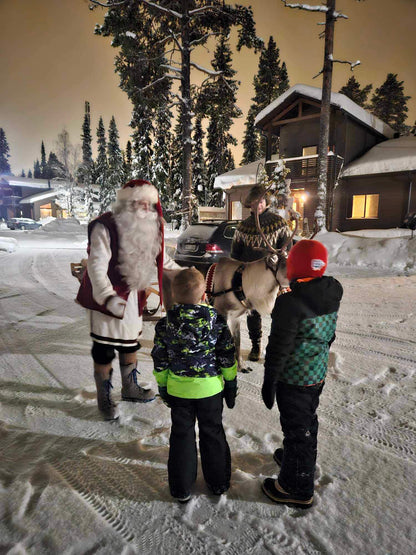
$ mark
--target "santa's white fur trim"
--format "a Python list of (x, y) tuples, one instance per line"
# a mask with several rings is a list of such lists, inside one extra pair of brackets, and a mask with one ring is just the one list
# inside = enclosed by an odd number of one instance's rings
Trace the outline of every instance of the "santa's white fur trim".
[(157, 188), (150, 184), (144, 184), (140, 186), (122, 188), (117, 191), (117, 200), (122, 201), (137, 200), (135, 201), (146, 200), (152, 204), (156, 204), (159, 200)]

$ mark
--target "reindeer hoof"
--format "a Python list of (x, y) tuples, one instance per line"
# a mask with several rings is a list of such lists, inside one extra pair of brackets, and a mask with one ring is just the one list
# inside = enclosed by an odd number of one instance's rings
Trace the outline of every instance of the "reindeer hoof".
[(253, 369), (248, 367), (246, 368), (241, 368), (240, 371), (242, 373), (248, 373), (252, 372)]

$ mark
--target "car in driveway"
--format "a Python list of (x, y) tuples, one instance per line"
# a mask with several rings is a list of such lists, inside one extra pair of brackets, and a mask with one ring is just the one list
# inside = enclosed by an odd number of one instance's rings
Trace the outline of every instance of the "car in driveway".
[(7, 227), (12, 230), (30, 230), (37, 229), (43, 225), (33, 219), (27, 218), (12, 218), (7, 221)]
[(222, 257), (226, 257), (230, 256), (232, 240), (239, 221), (235, 220), (208, 220), (190, 225), (177, 239), (177, 244), (174, 258), (175, 262), (181, 266), (194, 266), (205, 273), (208, 268), (211, 264), (216, 262)]

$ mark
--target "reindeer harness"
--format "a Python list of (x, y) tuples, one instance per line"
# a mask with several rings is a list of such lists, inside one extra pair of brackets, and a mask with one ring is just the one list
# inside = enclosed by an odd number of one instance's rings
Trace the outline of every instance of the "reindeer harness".
[(228, 293), (233, 292), (240, 303), (248, 310), (252, 308), (251, 304), (246, 298), (246, 296), (242, 287), (242, 275), (246, 265), (242, 263), (235, 271), (232, 279), (231, 288), (226, 289), (216, 292), (213, 291), (214, 277), (217, 263), (213, 263), (208, 270), (206, 278), (206, 293), (210, 302), (214, 298)]

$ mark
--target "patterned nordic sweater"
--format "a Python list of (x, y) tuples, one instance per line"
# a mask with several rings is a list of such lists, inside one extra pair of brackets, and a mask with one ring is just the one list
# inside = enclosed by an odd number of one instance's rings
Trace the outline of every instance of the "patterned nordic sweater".
[(157, 323), (155, 330), (154, 346), (151, 353), (154, 363), (154, 374), (159, 386), (167, 386), (169, 395), (184, 398), (205, 398), (219, 393), (223, 388), (223, 380), (233, 380), (236, 376), (237, 368), (234, 343), (229, 329), (224, 318), (218, 314), (213, 307), (203, 304), (176, 304), (168, 311), (166, 316)]
[[(251, 215), (239, 224), (233, 238), (231, 253), (232, 258), (246, 262), (257, 260), (263, 257), (265, 253), (257, 248), (265, 249), (266, 246), (256, 227), (255, 218), (253, 212)], [(291, 234), (290, 229), (286, 221), (280, 216), (274, 213), (269, 210), (265, 210), (259, 217), (261, 227), (267, 239), (274, 248), (280, 248)]]
[(282, 295), (277, 298), (272, 314), (272, 326), (266, 351), (265, 364), (265, 378), (271, 381), (303, 386), (315, 384), (325, 379), (330, 345), (335, 338), (336, 321), (343, 290), (341, 284), (333, 277), (325, 276), (307, 281), (296, 281), (291, 283), (291, 292)]

